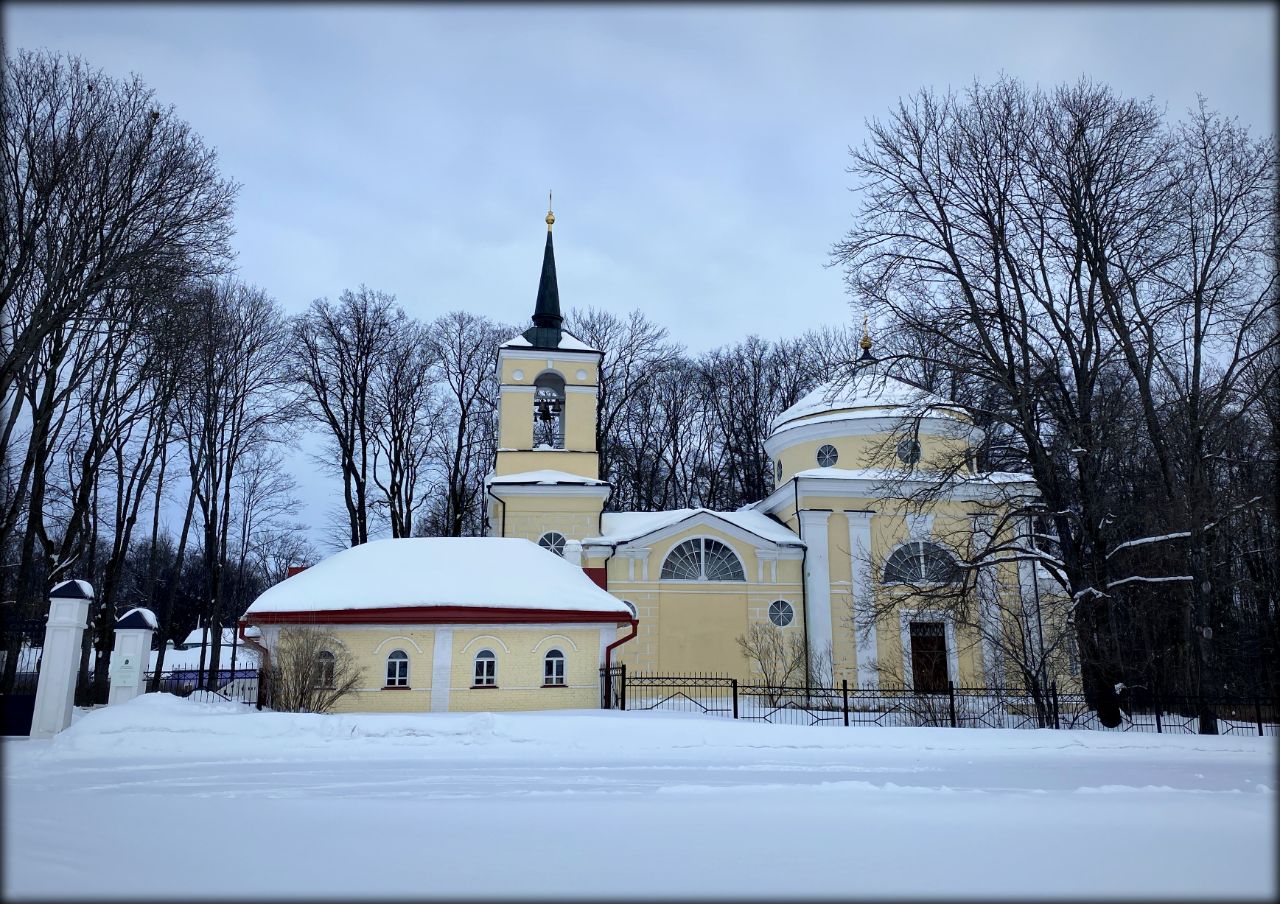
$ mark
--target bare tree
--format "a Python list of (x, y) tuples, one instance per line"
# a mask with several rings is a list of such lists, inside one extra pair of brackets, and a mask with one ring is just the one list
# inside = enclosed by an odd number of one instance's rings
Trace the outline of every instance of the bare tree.
[(491, 466), (496, 452), (496, 418), (498, 395), (494, 365), (500, 343), (519, 330), (500, 326), (487, 319), (464, 312), (453, 312), (437, 319), (428, 327), (433, 354), (442, 375), (446, 417), (455, 427), (441, 436), (437, 457), (443, 474), (443, 498), (426, 519), (425, 532), (445, 536), (479, 535), (482, 531), (483, 505), (483, 478)]
[(372, 390), (377, 457), (374, 479), (382, 495), (376, 502), (379, 509), (385, 509), (393, 538), (412, 536), (414, 527), (426, 506), (432, 456), (440, 447), (446, 430), (444, 405), (438, 385), (439, 367), (435, 355), (437, 351), (424, 326), (406, 319), (389, 343), (381, 366), (374, 375)]
[[(6, 187), (0, 193), (0, 260), (0, 398), (9, 403), (22, 376), (50, 344), (60, 345), (107, 291), (144, 276), (152, 283), (177, 280), (196, 271), (213, 271), (227, 259), (234, 186), (218, 177), (215, 155), (170, 108), (162, 108), (138, 78), (120, 82), (88, 69), (80, 59), (23, 51), (5, 61), (0, 171)], [(7, 542), (17, 528), (36, 469), (23, 466), (0, 522), (0, 546)], [(2, 443), (8, 450), (16, 420), (11, 415), (4, 421)]]
[(228, 543), (233, 515), (232, 497), (243, 458), (278, 437), (279, 428), (286, 422), (292, 403), (284, 362), (288, 335), (287, 325), (275, 302), (257, 289), (226, 280), (202, 285), (194, 298), (203, 321), (199, 348), (190, 367), (185, 396), (179, 408), (179, 420), (186, 443), (200, 452), (190, 456), (191, 475), (202, 520), (207, 594), (204, 604), (205, 620), (210, 629), (209, 661), (216, 666), (220, 655), (224, 579), (229, 560)]
[(371, 395), (387, 365), (387, 356), (395, 339), (407, 330), (407, 319), (392, 296), (362, 286), (356, 291), (344, 291), (336, 304), (320, 298), (293, 323), (294, 351), (291, 361), (293, 378), (305, 389), (304, 395), (313, 418), (324, 426), (338, 454), (337, 467), (341, 474), (352, 547), (368, 541), (377, 443), (380, 409)]
[(307, 626), (288, 626), (281, 629), (277, 640), (271, 649), (271, 706), (277, 711), (322, 713), (329, 712), (336, 703), (355, 689), (361, 681), (362, 673), (354, 657), (332, 633), (317, 627)]

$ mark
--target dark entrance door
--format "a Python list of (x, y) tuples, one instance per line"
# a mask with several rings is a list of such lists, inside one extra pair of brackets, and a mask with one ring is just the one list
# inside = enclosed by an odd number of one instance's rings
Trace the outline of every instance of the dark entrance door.
[(16, 619), (0, 616), (0, 712), (3, 735), (29, 735), (31, 726), (44, 636), (43, 619)]
[(946, 693), (948, 681), (947, 658), (944, 624), (932, 622), (912, 622), (910, 626), (910, 650), (914, 691), (921, 693)]

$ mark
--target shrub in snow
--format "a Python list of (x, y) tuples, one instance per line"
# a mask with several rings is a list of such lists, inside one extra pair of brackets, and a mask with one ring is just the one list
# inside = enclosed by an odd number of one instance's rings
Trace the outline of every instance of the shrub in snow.
[(271, 656), (271, 707), (277, 711), (322, 713), (330, 711), (334, 704), (358, 685), (362, 673), (353, 656), (332, 633), (319, 628), (307, 626), (291, 626), (282, 629)]

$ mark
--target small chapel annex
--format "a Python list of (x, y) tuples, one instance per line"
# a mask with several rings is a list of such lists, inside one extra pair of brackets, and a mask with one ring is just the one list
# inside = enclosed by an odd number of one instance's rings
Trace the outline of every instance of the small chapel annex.
[(740, 510), (606, 511), (612, 487), (600, 474), (595, 421), (604, 355), (563, 329), (552, 235), (554, 215), (548, 211), (544, 256), (531, 327), (502, 345), (498, 351), (499, 414), (497, 459), (485, 480), (487, 538), (385, 539), (338, 553), (261, 594), (241, 621), (241, 636), (256, 635), (266, 657), (283, 625), (320, 624), (359, 656), (365, 684), (338, 709), (428, 711), (559, 708), (599, 706), (599, 668), (612, 662), (661, 676), (716, 673), (758, 683), (759, 671), (737, 639), (761, 629), (802, 644), (808, 672), (819, 681), (865, 688), (900, 686), (926, 692), (1004, 685), (1007, 675), (996, 638), (1011, 618), (1028, 638), (1040, 634), (1037, 579), (1029, 563), (1008, 556), (978, 571), (982, 631), (956, 622), (945, 608), (931, 607), (921, 587), (944, 587), (955, 579), (966, 548), (1003, 530), (1021, 537), (1031, 530), (1026, 518), (1006, 518), (1009, 498), (1035, 496), (1029, 474), (978, 472), (969, 453), (982, 436), (964, 409), (895, 378), (873, 357), (871, 336), (864, 331), (860, 359), (778, 415), (764, 447), (774, 466), (774, 491)]

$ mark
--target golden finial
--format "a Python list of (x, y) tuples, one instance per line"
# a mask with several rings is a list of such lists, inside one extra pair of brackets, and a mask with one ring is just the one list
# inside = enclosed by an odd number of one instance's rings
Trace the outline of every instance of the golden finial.
[(864, 334), (859, 344), (864, 351), (869, 351), (872, 347), (872, 340), (869, 333), (868, 321), (868, 317), (864, 314)]
[(550, 232), (555, 220), (554, 214), (551, 209), (552, 205), (552, 193), (549, 189), (548, 198), (548, 212), (545, 220), (549, 230)]

